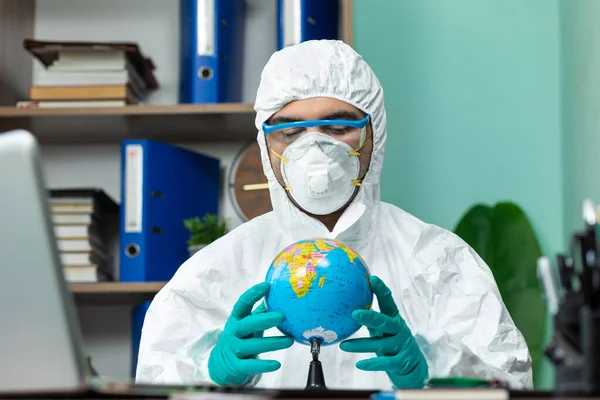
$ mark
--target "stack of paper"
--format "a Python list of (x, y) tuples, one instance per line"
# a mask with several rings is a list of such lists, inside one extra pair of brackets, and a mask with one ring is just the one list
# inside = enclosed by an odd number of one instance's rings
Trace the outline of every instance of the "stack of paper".
[(54, 230), (66, 280), (70, 282), (91, 282), (110, 281), (114, 280), (114, 273), (109, 250), (107, 232), (104, 222), (117, 205), (108, 203), (111, 210), (106, 209), (108, 197), (102, 191), (94, 193), (84, 190), (53, 190), (49, 199)]
[(17, 102), (17, 107), (115, 107), (143, 103), (150, 91), (156, 88), (157, 84), (151, 71), (152, 67), (151, 61), (142, 57), (135, 44), (88, 43), (82, 42), (41, 42), (26, 40), (25, 48), (41, 61), (44, 69), (39, 70), (31, 87), (29, 99)]

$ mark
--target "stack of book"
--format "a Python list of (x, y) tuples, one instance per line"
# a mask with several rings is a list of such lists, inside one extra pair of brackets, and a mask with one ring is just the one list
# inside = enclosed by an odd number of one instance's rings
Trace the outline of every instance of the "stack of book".
[(151, 91), (158, 87), (152, 72), (154, 68), (152, 61), (142, 56), (136, 44), (126, 43), (115, 44), (107, 43), (67, 42), (44, 42), (25, 40), (25, 48), (42, 63), (42, 67), (29, 91), (29, 99), (18, 101), (16, 106), (29, 108), (42, 107), (47, 108), (70, 107), (116, 107), (143, 103)]
[(51, 190), (49, 200), (53, 225), (65, 278), (69, 282), (98, 282), (114, 280), (114, 271), (109, 243), (110, 239), (109, 227), (113, 223), (109, 220), (118, 214), (118, 205), (101, 190), (95, 189), (64, 189), (60, 190)]

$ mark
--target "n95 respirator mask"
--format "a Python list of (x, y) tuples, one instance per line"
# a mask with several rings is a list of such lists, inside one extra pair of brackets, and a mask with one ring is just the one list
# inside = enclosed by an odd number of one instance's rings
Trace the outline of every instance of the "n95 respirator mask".
[(281, 160), (281, 171), (286, 187), (294, 201), (307, 212), (317, 215), (326, 215), (338, 210), (350, 200), (357, 186), (361, 184), (358, 179), (360, 168), (358, 156), (359, 153), (346, 143), (336, 140), (329, 136), (318, 132), (307, 132), (287, 147), (281, 156), (272, 150)]

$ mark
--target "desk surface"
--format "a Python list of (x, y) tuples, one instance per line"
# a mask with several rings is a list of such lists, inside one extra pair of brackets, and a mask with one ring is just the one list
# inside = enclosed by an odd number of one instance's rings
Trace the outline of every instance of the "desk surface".
[[(42, 399), (46, 400), (55, 399), (87, 400), (94, 399), (132, 400), (145, 399), (166, 399), (173, 398), (177, 400), (265, 400), (269, 399), (286, 400), (368, 400), (375, 391), (350, 391), (332, 390), (324, 392), (313, 392), (301, 390), (287, 390), (253, 389), (237, 390), (222, 388), (215, 388), (205, 391), (193, 391), (161, 387), (152, 388), (148, 386), (135, 390), (125, 391), (121, 388), (109, 388), (103, 391), (84, 389), (79, 391), (55, 393), (33, 393), (7, 394), (0, 392), (0, 399)], [(409, 391), (400, 391), (401, 394), (399, 398), (409, 400), (518, 400), (586, 400), (595, 399), (600, 400), (600, 394), (592, 395), (562, 395), (551, 392), (509, 392), (499, 389), (465, 389), (461, 390), (447, 389), (432, 389)]]

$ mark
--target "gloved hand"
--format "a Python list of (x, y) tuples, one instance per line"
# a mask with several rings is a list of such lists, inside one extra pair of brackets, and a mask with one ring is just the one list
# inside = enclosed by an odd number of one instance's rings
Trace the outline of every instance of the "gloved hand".
[(218, 340), (209, 357), (208, 366), (210, 378), (217, 384), (223, 386), (238, 386), (248, 384), (256, 375), (277, 370), (281, 366), (279, 362), (274, 360), (261, 360), (255, 357), (259, 354), (289, 348), (293, 343), (293, 338), (285, 336), (275, 337), (263, 337), (264, 330), (277, 326), (283, 321), (284, 317), (280, 312), (267, 312), (263, 302), (252, 314), (253, 305), (266, 295), (270, 288), (269, 283), (261, 283), (254, 286), (242, 294), (234, 306), (231, 314)]
[(377, 357), (359, 361), (355, 367), (367, 371), (385, 371), (396, 388), (422, 388), (428, 378), (428, 368), (427, 363), (419, 347), (410, 330), (401, 316), (390, 290), (378, 277), (372, 276), (370, 280), (371, 287), (378, 300), (380, 312), (372, 310), (355, 310), (352, 314), (353, 320), (369, 329), (370, 337), (364, 338), (348, 339), (339, 344), (343, 351), (360, 353), (373, 352)]

